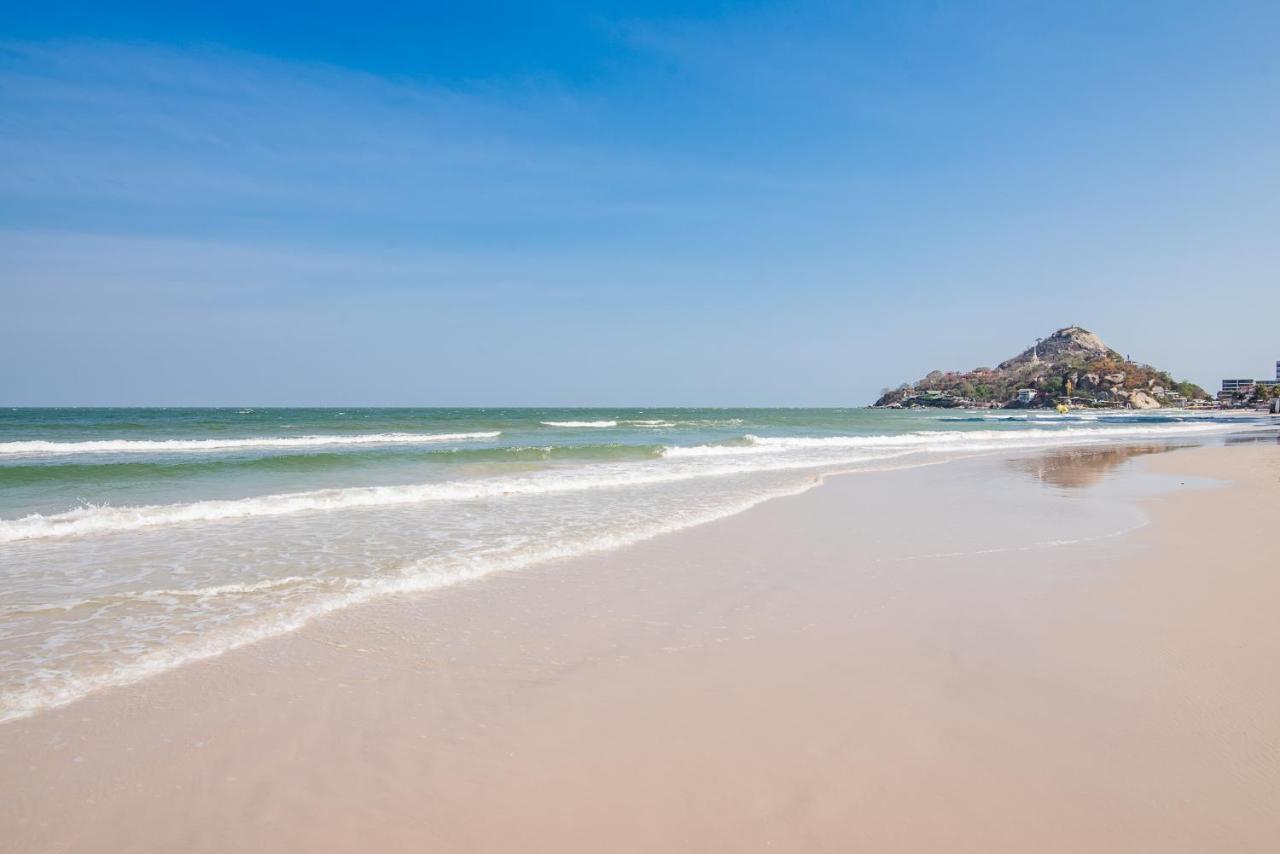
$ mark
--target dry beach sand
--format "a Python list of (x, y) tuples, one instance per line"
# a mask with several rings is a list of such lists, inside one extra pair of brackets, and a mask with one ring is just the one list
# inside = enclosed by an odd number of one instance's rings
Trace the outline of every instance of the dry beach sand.
[(740, 515), (610, 553), (571, 560), (442, 591), (349, 609), (293, 633), (0, 727), (0, 849), (17, 852), (303, 851), (1078, 852), (1272, 852), (1280, 839), (1280, 561), (1273, 543), (1280, 494), (1280, 448), (1273, 441), (1209, 448), (1078, 449), (1044, 455), (984, 457), (906, 470), (833, 477), (808, 493), (767, 503)]

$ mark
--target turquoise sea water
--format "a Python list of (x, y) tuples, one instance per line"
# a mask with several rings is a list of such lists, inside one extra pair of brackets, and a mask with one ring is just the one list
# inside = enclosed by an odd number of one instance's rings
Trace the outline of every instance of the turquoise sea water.
[(901, 466), (966, 454), (1067, 445), (1209, 439), (1235, 431), (1266, 428), (1266, 418), (1168, 412), (875, 411), (863, 409), (28, 409), (0, 410), (0, 720), (16, 717), (295, 628), (321, 614), (380, 596), (414, 593), (568, 556), (601, 550), (730, 515), (765, 500), (811, 488), (815, 473)]

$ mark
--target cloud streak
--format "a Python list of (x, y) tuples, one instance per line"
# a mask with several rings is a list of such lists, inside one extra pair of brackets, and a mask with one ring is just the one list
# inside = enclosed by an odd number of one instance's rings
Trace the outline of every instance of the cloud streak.
[(623, 221), (657, 214), (697, 213), (699, 193), (723, 192), (743, 177), (643, 151), (599, 126), (600, 99), (546, 85), (455, 89), (402, 82), (331, 66), (287, 62), (225, 50), (179, 51), (159, 46), (72, 42), (7, 46), (0, 56), (0, 78), (5, 120), (0, 152), (11, 165), (0, 179), (0, 193), (56, 222), (61, 205), (67, 221), (76, 222), (75, 207), (91, 215), (113, 205), (140, 228), (164, 228), (165, 217), (198, 213), (210, 227), (234, 230), (237, 222), (287, 221), (301, 228), (340, 231), (351, 241), (378, 230), (419, 229), (419, 239), (430, 240), (430, 227), (545, 225), (548, 219), (569, 222), (605, 217)]

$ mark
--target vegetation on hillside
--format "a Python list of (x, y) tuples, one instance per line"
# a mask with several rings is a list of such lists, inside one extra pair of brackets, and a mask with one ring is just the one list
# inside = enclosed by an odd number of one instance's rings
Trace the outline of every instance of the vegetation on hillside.
[(934, 371), (919, 381), (886, 391), (875, 405), (1017, 405), (1018, 390), (1031, 389), (1036, 393), (1030, 405), (1047, 405), (1069, 397), (1073, 402), (1103, 406), (1134, 406), (1150, 408), (1184, 399), (1189, 400), (1209, 398), (1207, 392), (1193, 383), (1175, 380), (1168, 372), (1125, 359), (1120, 353), (1106, 346), (1097, 336), (1077, 326), (1060, 329), (1017, 356), (993, 368), (983, 367), (964, 372)]

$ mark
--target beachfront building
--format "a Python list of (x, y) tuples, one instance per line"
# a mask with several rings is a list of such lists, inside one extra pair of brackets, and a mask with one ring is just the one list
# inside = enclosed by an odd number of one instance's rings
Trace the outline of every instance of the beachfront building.
[(1030, 404), (1035, 398), (1037, 393), (1035, 389), (1019, 389), (1017, 392), (1017, 402), (1021, 404)]
[(1237, 395), (1247, 395), (1253, 391), (1256, 381), (1252, 379), (1223, 379), (1218, 397), (1221, 399), (1229, 399)]

